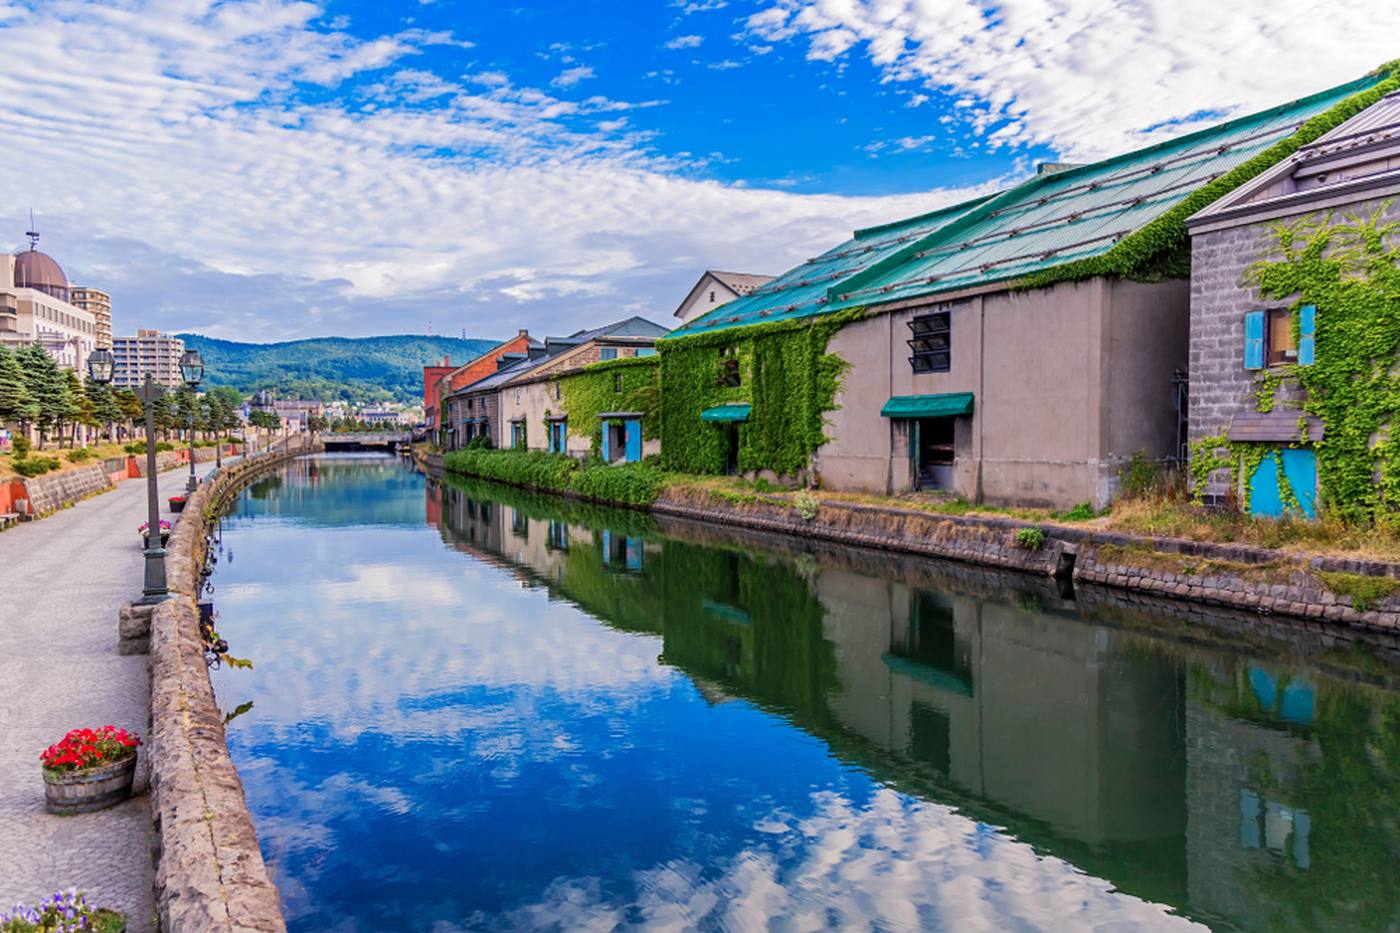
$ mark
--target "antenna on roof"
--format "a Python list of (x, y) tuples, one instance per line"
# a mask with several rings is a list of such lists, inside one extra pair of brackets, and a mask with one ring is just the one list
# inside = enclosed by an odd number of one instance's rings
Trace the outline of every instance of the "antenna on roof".
[(433, 332), (432, 327), (432, 322), (430, 318), (427, 323), (427, 335), (431, 337)]
[(30, 240), (30, 247), (31, 251), (37, 250), (37, 246), (40, 236), (35, 223), (33, 210), (31, 207), (30, 212), (30, 229), (26, 231), (26, 235)]

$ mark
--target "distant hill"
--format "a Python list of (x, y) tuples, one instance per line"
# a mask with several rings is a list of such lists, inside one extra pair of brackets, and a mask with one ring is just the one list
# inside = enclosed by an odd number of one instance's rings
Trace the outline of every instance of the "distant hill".
[(228, 341), (195, 334), (179, 334), (188, 348), (198, 349), (205, 363), (205, 383), (210, 386), (230, 385), (245, 393), (273, 387), (280, 397), (317, 398), (328, 401), (340, 399), (358, 403), (379, 401), (422, 402), (422, 367), (449, 355), (453, 363), (464, 363), (500, 343), (494, 340), (411, 335), (399, 335), (358, 338), (318, 338), (263, 344)]

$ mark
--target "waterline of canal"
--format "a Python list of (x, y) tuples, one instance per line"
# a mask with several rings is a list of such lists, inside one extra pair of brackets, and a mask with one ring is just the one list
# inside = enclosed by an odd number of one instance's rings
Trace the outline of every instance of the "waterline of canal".
[(1335, 660), (1169, 632), (1131, 609), (1066, 603), (1043, 581), (653, 518), (464, 481), (433, 482), (389, 457), (327, 455), (295, 461), (247, 489), (223, 522), (214, 595), (221, 633), (255, 668), (213, 672), (220, 705), (234, 713), (227, 737), (292, 929), (404, 930), (599, 926), (1008, 929), (1057, 927), (1382, 928), (1400, 919), (1390, 871), (1400, 851), (1400, 704), (1384, 661), (1367, 657), (1372, 682), (1334, 674)]

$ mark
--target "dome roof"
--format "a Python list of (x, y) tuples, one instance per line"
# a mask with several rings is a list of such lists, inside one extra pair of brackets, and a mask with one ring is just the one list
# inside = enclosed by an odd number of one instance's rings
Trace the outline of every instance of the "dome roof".
[(66, 301), (68, 296), (68, 281), (62, 269), (54, 259), (46, 254), (31, 248), (16, 255), (14, 269), (14, 286), (20, 288), (32, 288)]

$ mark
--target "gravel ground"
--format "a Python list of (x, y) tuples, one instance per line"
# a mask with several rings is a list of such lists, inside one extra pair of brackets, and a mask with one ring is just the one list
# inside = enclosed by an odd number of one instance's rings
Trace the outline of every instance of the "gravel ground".
[[(0, 767), (0, 912), (19, 902), (34, 902), (56, 890), (74, 887), (88, 894), (89, 902), (127, 912), (131, 933), (153, 930), (152, 830), (146, 761), (139, 759), (134, 797), (122, 805), (96, 813), (62, 817), (46, 814), (38, 754), (71, 728), (115, 724), (145, 736), (149, 722), (150, 681), (146, 657), (117, 655), (117, 612), (140, 595), (144, 564), (136, 527), (146, 519), (145, 482), (126, 480), (110, 491), (43, 519), (0, 532)], [(160, 475), (161, 504), (185, 488), (188, 466)]]

